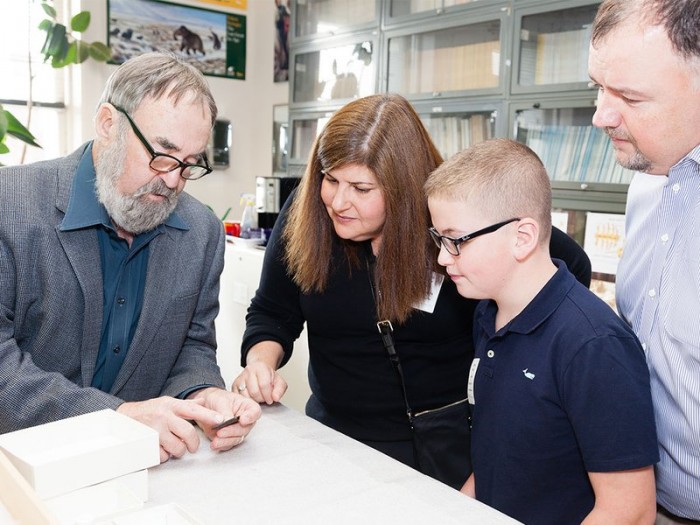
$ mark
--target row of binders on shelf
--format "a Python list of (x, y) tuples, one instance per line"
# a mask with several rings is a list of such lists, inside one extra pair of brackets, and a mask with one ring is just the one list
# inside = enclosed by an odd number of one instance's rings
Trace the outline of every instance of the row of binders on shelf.
[(602, 130), (591, 126), (564, 126), (528, 125), (527, 129), (519, 129), (519, 135), (526, 131), (526, 144), (538, 154), (545, 166), (552, 181), (568, 181), (584, 183), (606, 183), (629, 184), (634, 172), (623, 168), (617, 163), (611, 141)]
[(523, 29), (521, 33), (520, 65), (519, 80), (521, 85), (544, 85), (577, 82), (584, 82), (588, 80), (588, 53), (583, 51), (588, 49), (591, 28), (590, 24), (582, 29), (547, 33), (537, 33)]
[(493, 88), (499, 86), (500, 52), (500, 41), (496, 40), (463, 45), (438, 46), (432, 41), (438, 37), (430, 35), (413, 35), (403, 40), (406, 44), (392, 44), (390, 50), (391, 59), (390, 63), (389, 80), (390, 91), (395, 91), (413, 94), (456, 91)]
[(442, 116), (436, 117), (432, 115), (428, 117), (421, 117), (428, 132), (444, 159), (448, 159), (456, 153), (474, 144), (493, 137), (493, 125), (489, 114), (474, 113), (469, 115), (449, 116)]

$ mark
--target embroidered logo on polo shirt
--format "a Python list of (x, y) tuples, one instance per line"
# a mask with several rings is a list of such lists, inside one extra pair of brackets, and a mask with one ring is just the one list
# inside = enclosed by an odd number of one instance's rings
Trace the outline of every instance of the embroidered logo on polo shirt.
[(534, 380), (535, 376), (535, 374), (530, 372), (528, 372), (528, 368), (527, 368), (523, 370), (523, 373), (525, 377), (531, 380)]

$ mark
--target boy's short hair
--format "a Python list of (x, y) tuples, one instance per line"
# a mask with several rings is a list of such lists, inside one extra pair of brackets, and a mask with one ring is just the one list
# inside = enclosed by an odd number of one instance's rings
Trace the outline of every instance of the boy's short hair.
[(443, 198), (462, 201), (474, 207), (494, 221), (503, 220), (513, 217), (531, 217), (539, 223), (541, 232), (540, 244), (548, 244), (551, 234), (551, 184), (545, 168), (536, 153), (524, 144), (509, 139), (497, 138), (478, 143), (454, 155), (432, 172), (424, 186), (426, 197)]

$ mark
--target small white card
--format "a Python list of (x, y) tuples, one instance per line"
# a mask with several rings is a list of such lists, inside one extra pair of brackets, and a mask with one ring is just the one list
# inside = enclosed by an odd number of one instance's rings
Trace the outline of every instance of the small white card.
[(475, 378), (479, 364), (481, 358), (474, 358), (472, 362), (469, 374), (468, 381), (467, 389), (468, 397), (468, 401), (471, 405), (475, 405), (475, 393), (474, 395)]
[(419, 303), (413, 306), (415, 308), (429, 313), (433, 313), (435, 308), (441, 287), (444, 280), (444, 276), (433, 272), (431, 287), (428, 296)]

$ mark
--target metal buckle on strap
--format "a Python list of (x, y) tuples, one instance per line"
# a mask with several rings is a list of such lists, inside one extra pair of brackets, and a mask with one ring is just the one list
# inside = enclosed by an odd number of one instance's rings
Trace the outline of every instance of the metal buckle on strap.
[(381, 334), (385, 334), (394, 332), (393, 331), (393, 327), (390, 321), (388, 320), (383, 320), (385, 321), (380, 321), (376, 323), (378, 329), (380, 333)]

